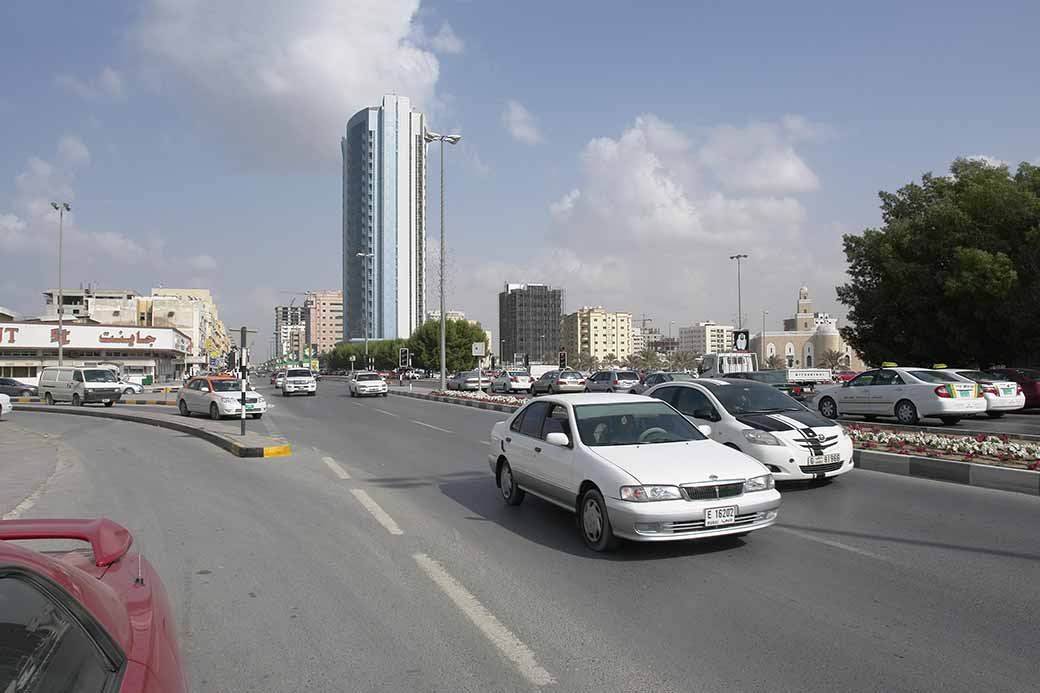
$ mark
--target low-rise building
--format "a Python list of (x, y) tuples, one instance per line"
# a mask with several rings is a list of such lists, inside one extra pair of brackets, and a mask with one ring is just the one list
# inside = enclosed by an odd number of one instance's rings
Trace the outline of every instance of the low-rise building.
[(800, 287), (795, 317), (784, 320), (784, 331), (766, 331), (752, 337), (749, 350), (757, 352), (764, 365), (773, 357), (777, 357), (788, 367), (821, 367), (828, 352), (836, 352), (839, 356), (839, 366), (853, 370), (862, 370), (866, 367), (862, 360), (841, 337), (837, 324), (837, 320), (824, 313), (813, 312), (808, 287)]
[[(449, 309), (445, 311), (446, 320), (465, 320), (467, 315), (462, 311)], [(431, 310), (426, 313), (426, 321), (435, 321), (439, 322), (441, 314), (439, 310)]]
[(722, 325), (712, 321), (703, 321), (691, 326), (685, 326), (679, 328), (678, 351), (698, 354), (715, 353), (730, 351), (732, 347), (732, 333), (734, 329), (732, 325)]
[(160, 383), (180, 381), (190, 366), (191, 340), (183, 331), (172, 327), (141, 327), (76, 323), (64, 324), (60, 329), (55, 322), (24, 321), (0, 323), (0, 377), (10, 377), (29, 384), (37, 384), (40, 372), (45, 366), (58, 366), (58, 342), (62, 342), (62, 366), (110, 366), (121, 373), (146, 382)]

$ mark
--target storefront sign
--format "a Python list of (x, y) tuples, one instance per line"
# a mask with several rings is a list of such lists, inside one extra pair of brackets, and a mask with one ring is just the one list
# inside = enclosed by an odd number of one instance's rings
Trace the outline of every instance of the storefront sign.
[(190, 352), (191, 340), (185, 335), (174, 328), (142, 328), (94, 325), (68, 325), (60, 329), (50, 324), (22, 323), (2, 323), (0, 327), (0, 348), (15, 347), (23, 349), (40, 348), (56, 348), (60, 339), (63, 347), (74, 349), (104, 349), (138, 351), (144, 352), (160, 350), (186, 353)]

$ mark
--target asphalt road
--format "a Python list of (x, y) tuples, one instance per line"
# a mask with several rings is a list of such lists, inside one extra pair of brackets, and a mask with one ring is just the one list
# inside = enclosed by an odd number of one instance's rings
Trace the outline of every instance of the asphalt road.
[(293, 443), (294, 457), (244, 460), (182, 435), (126, 423), (15, 412), (19, 427), (49, 432), (74, 453), (26, 516), (105, 514), (128, 526), (166, 581), (175, 602), (192, 689), (201, 691), (372, 690), (508, 691), (529, 689), (659, 691), (726, 690), (1031, 690), (1036, 686), (1036, 624), (1040, 619), (1040, 543), (1036, 539), (1040, 498), (857, 470), (824, 487), (786, 487), (779, 525), (743, 539), (662, 545), (627, 545), (615, 555), (592, 554), (584, 548), (571, 515), (530, 496), (516, 509), (502, 504), (486, 464), (488, 430), (503, 414), (400, 397), (350, 399), (345, 384), (325, 381), (317, 398), (270, 398), (277, 405), (261, 422)]

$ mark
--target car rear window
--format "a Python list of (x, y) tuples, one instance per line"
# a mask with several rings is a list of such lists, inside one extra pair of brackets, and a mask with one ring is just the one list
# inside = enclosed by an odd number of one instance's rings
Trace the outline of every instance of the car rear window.
[(565, 371), (560, 374), (560, 379), (580, 379), (583, 377), (580, 372), (572, 371)]
[(527, 377), (529, 373), (522, 371), (510, 371), (509, 370), (508, 375), (512, 377)]
[(638, 380), (639, 378), (637, 373), (633, 371), (619, 371), (617, 374), (617, 380)]
[(949, 374), (931, 370), (915, 370), (908, 371), (911, 376), (927, 383), (934, 383), (938, 384), (956, 382), (957, 379)]

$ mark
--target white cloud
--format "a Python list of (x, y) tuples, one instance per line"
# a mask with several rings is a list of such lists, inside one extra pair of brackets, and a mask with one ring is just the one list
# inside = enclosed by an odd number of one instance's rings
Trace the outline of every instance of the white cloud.
[(95, 78), (84, 80), (68, 74), (59, 75), (55, 80), (58, 85), (70, 92), (88, 100), (98, 100), (105, 97), (113, 99), (120, 99), (124, 96), (123, 80), (119, 72), (110, 67), (105, 67)]
[(436, 35), (431, 39), (430, 46), (434, 51), (439, 53), (456, 55), (462, 53), (464, 49), (464, 44), (457, 36), (449, 23), (444, 22)]
[(533, 115), (521, 104), (517, 101), (509, 100), (502, 115), (502, 122), (512, 137), (518, 141), (531, 145), (537, 144), (542, 141), (542, 136), (535, 122)]
[(594, 137), (579, 154), (579, 181), (547, 206), (551, 223), (540, 252), (520, 261), (483, 263), (474, 271), (450, 272), (449, 299), (465, 297), (462, 307), (479, 317), (496, 315), (495, 297), (504, 281), (548, 282), (566, 288), (568, 311), (582, 305), (603, 305), (612, 309), (651, 313), (660, 327), (673, 318), (681, 325), (704, 319), (727, 321), (736, 319), (735, 265), (726, 258), (739, 251), (751, 255), (744, 265), (744, 310), (750, 319), (764, 307), (774, 316), (787, 316), (801, 282), (809, 283), (825, 310), (832, 306), (835, 277), (842, 273), (838, 238), (819, 238), (808, 233), (809, 215), (798, 196), (818, 188), (820, 181), (795, 149), (795, 140), (805, 141), (804, 120), (736, 126), (724, 125), (696, 134), (688, 133), (653, 115), (642, 115), (616, 137)]
[(198, 254), (187, 259), (186, 264), (192, 269), (198, 272), (210, 272), (216, 269), (218, 265), (216, 259), (207, 254)]
[[(216, 138), (228, 139), (244, 159), (277, 169), (312, 169), (316, 166), (330, 166), (340, 158), (339, 141), (348, 118), (363, 107), (378, 104), (383, 94), (391, 91), (411, 97), (415, 106), (428, 108), (434, 105), (434, 88), (440, 71), (437, 56), (416, 44), (414, 26), (419, 0), (317, 0), (306, 3), (287, 3), (280, 0), (231, 0), (219, 3), (201, 3), (196, 0), (150, 0), (135, 32), (136, 44), (145, 57), (146, 68), (157, 73), (156, 88), (165, 89), (171, 80), (178, 91), (178, 99), (204, 112)], [(462, 48), (450, 42), (451, 27), (437, 35), (448, 48)]]
[(69, 135), (64, 137), (59, 141), (58, 148), (58, 158), (65, 164), (71, 167), (78, 167), (90, 163), (90, 154), (89, 150), (79, 137)]

